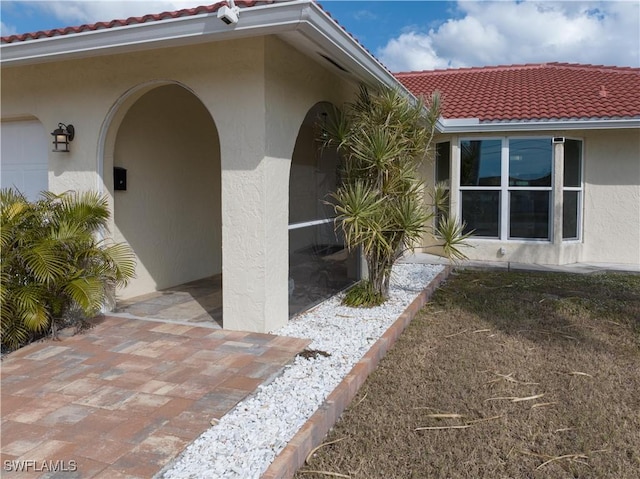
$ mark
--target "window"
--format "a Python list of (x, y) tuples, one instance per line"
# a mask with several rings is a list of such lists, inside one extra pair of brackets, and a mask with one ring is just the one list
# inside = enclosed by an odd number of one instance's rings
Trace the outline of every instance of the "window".
[(451, 146), (450, 142), (442, 142), (436, 144), (435, 164), (435, 182), (443, 186), (447, 194), (447, 199), (446, 204), (435, 205), (435, 214), (434, 221), (437, 228), (443, 218), (447, 216), (447, 212), (449, 209), (450, 177), (450, 156)]
[(550, 217), (552, 184), (552, 160), (553, 156), (551, 138), (532, 138), (530, 139), (509, 139), (508, 143), (509, 155), (508, 167), (509, 181), (509, 239), (551, 239)]
[(563, 240), (576, 240), (580, 238), (581, 215), (582, 193), (582, 141), (578, 140), (566, 139), (564, 147), (563, 188), (562, 196), (563, 206), (563, 220), (562, 222)]
[(442, 183), (449, 187), (450, 181), (450, 142), (444, 142), (436, 144), (436, 183)]
[(564, 240), (579, 240), (582, 194), (582, 141), (567, 139), (564, 145), (564, 188), (555, 195), (553, 190), (554, 146), (551, 138), (530, 137), (526, 138), (510, 138), (464, 139), (460, 141), (460, 176), (459, 180), (461, 217), (465, 224), (465, 233), (472, 232), (476, 237), (501, 239), (551, 241), (553, 233), (553, 206), (555, 199), (563, 202), (562, 235)]
[(501, 189), (502, 179), (501, 174), (502, 140), (489, 140), (463, 140), (460, 145), (460, 181), (462, 218), (465, 223), (465, 233), (473, 231), (474, 235), (482, 237), (498, 238), (500, 234), (501, 198), (502, 193)]

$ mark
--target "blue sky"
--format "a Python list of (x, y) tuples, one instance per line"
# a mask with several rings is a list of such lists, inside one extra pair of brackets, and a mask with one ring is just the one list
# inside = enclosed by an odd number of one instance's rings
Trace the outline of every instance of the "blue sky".
[[(549, 62), (554, 61), (640, 67), (640, 4), (637, 0), (603, 1), (502, 0), (498, 1), (377, 1), (321, 0), (321, 4), (355, 37), (393, 71), (420, 70), (438, 68)], [(212, 3), (216, 0), (74, 1), (1, 0), (0, 21), (3, 35), (89, 23)]]

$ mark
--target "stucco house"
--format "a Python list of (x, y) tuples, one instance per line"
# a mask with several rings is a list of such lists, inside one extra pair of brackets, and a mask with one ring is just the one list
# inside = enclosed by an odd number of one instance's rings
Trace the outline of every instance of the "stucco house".
[(469, 242), (473, 247), (463, 250), (470, 259), (559, 265), (580, 262), (640, 265), (640, 69), (556, 63), (537, 64), (400, 73), (395, 77), (415, 95), (427, 95), (436, 89), (443, 95), (443, 110), (439, 130), (436, 162), (425, 170), (426, 183), (443, 182), (450, 188), (450, 211), (464, 221), (474, 236)]
[[(354, 282), (360, 276), (359, 260), (333, 231), (332, 210), (321, 201), (339, 180), (337, 155), (318, 149), (315, 129), (329, 107), (351, 100), (360, 83), (379, 83), (421, 94), (439, 88), (445, 95), (445, 111), (439, 126), (438, 161), (424, 170), (426, 180), (449, 180), (452, 208), (480, 235), (469, 256), (495, 259), (503, 247), (508, 260), (561, 263), (584, 261), (640, 262), (640, 109), (637, 97), (627, 96), (611, 110), (570, 110), (569, 105), (618, 98), (619, 90), (638, 92), (639, 69), (562, 66), (598, 76), (596, 93), (571, 87), (555, 110), (563, 116), (535, 117), (525, 109), (510, 117), (501, 106), (485, 107), (488, 96), (503, 96), (503, 88), (454, 81), (444, 72), (393, 75), (312, 0), (237, 2), (230, 14), (227, 3), (2, 38), (1, 186), (16, 186), (33, 198), (40, 190), (96, 189), (108, 196), (113, 214), (106, 238), (130, 243), (138, 259), (137, 277), (119, 296), (128, 298), (210, 276), (221, 275), (224, 328), (268, 332), (285, 324), (291, 314)], [(513, 81), (514, 104), (521, 109), (531, 101), (526, 77)], [(549, 71), (550, 66), (504, 68), (512, 72)], [(611, 83), (617, 75), (632, 79)], [(530, 166), (514, 168), (517, 161)], [(61, 133), (61, 143), (51, 143)]]

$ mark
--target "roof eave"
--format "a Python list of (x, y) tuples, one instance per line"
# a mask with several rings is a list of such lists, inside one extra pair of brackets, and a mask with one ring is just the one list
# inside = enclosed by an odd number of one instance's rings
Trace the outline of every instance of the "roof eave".
[(447, 119), (441, 118), (437, 124), (437, 130), (441, 133), (446, 134), (467, 133), (512, 132), (566, 130), (596, 130), (619, 129), (640, 128), (640, 118), (620, 119), (595, 119), (571, 120), (525, 121), (493, 122), (482, 123), (477, 119)]
[(0, 46), (1, 57), (0, 61), (3, 66), (25, 65), (51, 62), (95, 56), (201, 43), (225, 39), (232, 39), (274, 33), (295, 28), (300, 21), (303, 2), (280, 3), (275, 11), (271, 5), (251, 7), (241, 10), (241, 21), (234, 25), (230, 26), (217, 19), (216, 14), (209, 13), (175, 18), (117, 27), (4, 44)]
[(368, 83), (379, 82), (389, 87), (399, 89), (414, 99), (415, 96), (380, 62), (359, 43), (343, 28), (339, 25), (321, 8), (314, 1), (307, 4), (305, 21), (301, 26), (301, 31), (310, 36), (312, 40), (316, 42), (338, 56), (337, 60), (343, 59), (347, 60), (349, 70), (357, 76), (359, 80)]
[(380, 82), (389, 86), (400, 88), (410, 94), (394, 76), (315, 3), (308, 0), (297, 0), (241, 9), (240, 20), (237, 24), (230, 26), (219, 20), (216, 15), (209, 13), (117, 27), (4, 44), (0, 45), (0, 63), (3, 67), (18, 66), (67, 60), (201, 43), (291, 32), (304, 37), (329, 53), (360, 81), (368, 83)]

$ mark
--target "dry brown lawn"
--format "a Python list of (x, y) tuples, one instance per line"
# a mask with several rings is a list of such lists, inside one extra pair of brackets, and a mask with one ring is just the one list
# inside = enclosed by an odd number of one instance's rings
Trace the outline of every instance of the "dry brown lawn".
[(454, 273), (404, 333), (368, 380), (325, 441), (339, 441), (320, 448), (297, 473), (296, 479), (343, 477), (358, 478), (603, 478), (640, 479), (640, 275), (606, 274), (583, 275), (473, 271)]

